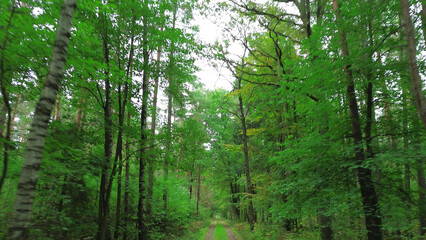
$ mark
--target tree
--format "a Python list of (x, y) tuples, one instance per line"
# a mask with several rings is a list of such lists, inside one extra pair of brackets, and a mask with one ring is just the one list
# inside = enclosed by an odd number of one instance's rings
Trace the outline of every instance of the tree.
[(38, 172), (40, 168), (43, 149), (49, 121), (57, 93), (61, 85), (61, 82), (64, 74), (65, 62), (67, 58), (69, 41), (71, 35), (70, 31), (73, 17), (76, 6), (76, 0), (65, 0), (62, 7), (60, 18), (58, 22), (56, 37), (48, 73), (44, 88), (39, 101), (37, 104), (30, 133), (28, 140), (24, 163), (20, 178), (17, 195), (11, 221), (9, 228), (9, 239), (27, 239), (29, 236), (29, 229), (34, 198), (34, 193), (38, 178)]

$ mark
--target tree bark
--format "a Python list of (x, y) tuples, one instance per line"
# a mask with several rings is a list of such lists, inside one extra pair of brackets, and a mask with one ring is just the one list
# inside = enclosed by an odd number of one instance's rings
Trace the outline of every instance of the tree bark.
[[(244, 166), (246, 178), (247, 185), (248, 199), (248, 221), (250, 225), (250, 229), (254, 231), (254, 225), (255, 219), (252, 198), (254, 191), (251, 181), (250, 170), (249, 160), (248, 149), (248, 141), (246, 125), (246, 117), (244, 111), (243, 101), (241, 95), (239, 95), (238, 100), (239, 98), (239, 103), (240, 117), (243, 135), (243, 144), (244, 162)], [(240, 88), (241, 90), (241, 79), (238, 79), (239, 90)]]
[(418, 160), (417, 158), (417, 179), (419, 188), (418, 191), (418, 197), (419, 195), (418, 202), (419, 210), (420, 234), (423, 240), (426, 235), (426, 186), (424, 174), (424, 167), (423, 163), (424, 159), (420, 156)]
[[(128, 137), (126, 138), (125, 149), (126, 156), (125, 161), (125, 175), (124, 196), (123, 205), (124, 211), (124, 220), (123, 229), (124, 227), (123, 236), (123, 240), (127, 240), (127, 225), (130, 219), (129, 216), (130, 215), (129, 210), (129, 190), (130, 170), (130, 163), (129, 165), (130, 157), (130, 148), (129, 141)], [(129, 111), (127, 114), (127, 126), (130, 126), (130, 122), (131, 116)]]
[(15, 125), (15, 120), (16, 116), (19, 103), (21, 95), (20, 92), (17, 96), (14, 106), (11, 116), (11, 120), (9, 128), (10, 128), (10, 138), (12, 138), (14, 125)]
[(127, 103), (129, 99), (128, 95), (129, 91), (129, 79), (132, 79), (130, 70), (132, 65), (133, 59), (133, 55), (134, 47), (133, 45), (134, 37), (132, 34), (131, 41), (130, 50), (126, 74), (126, 79), (125, 83), (123, 97), (121, 91), (121, 84), (119, 85), (118, 94), (118, 114), (119, 122), (118, 131), (116, 152), (114, 162), (112, 173), (109, 180), (108, 189), (108, 200), (112, 188), (113, 180), (115, 175), (117, 163), (118, 160), (118, 167), (117, 192), (116, 217), (116, 225), (114, 233), (114, 239), (119, 239), (120, 219), (121, 197), (121, 186), (123, 158), (122, 150), (123, 148), (123, 135), (124, 121)]
[(415, 105), (422, 121), (424, 128), (426, 128), (426, 100), (422, 90), (422, 81), (420, 77), (418, 66), (416, 58), (416, 42), (414, 32), (414, 28), (409, 11), (409, 5), (408, 0), (400, 0), (402, 12), (402, 18), (404, 26), (404, 30), (407, 40), (407, 57), (408, 67), (410, 74), (411, 85), (411, 89)]
[[(383, 238), (382, 234), (381, 223), (380, 208), (376, 192), (372, 178), (372, 174), (371, 169), (360, 166), (365, 160), (364, 151), (362, 145), (363, 140), (362, 135), (360, 119), (358, 109), (358, 105), (355, 93), (355, 88), (351, 66), (349, 63), (343, 67), (347, 86), (346, 91), (349, 111), (351, 118), (352, 133), (354, 141), (355, 159), (357, 167), (358, 181), (360, 187), (364, 211), (368, 240), (379, 240)], [(346, 38), (346, 33), (338, 27), (340, 34), (340, 44), (343, 59), (347, 59), (350, 54)], [(338, 4), (338, 0), (333, 0), (333, 8), (335, 12), (337, 22), (340, 23), (340, 7)]]
[(36, 107), (29, 138), (28, 139), (27, 146), (19, 182), (10, 224), (8, 231), (8, 237), (12, 240), (18, 240), (30, 239), (29, 230), (34, 199), (35, 190), (38, 178), (38, 174), (41, 164), (41, 160), (50, 117), (55, 101), (56, 96), (61, 84), (64, 74), (65, 63), (68, 55), (68, 47), (73, 16), (76, 8), (76, 0), (64, 0), (61, 10), (60, 18), (58, 22), (55, 42), (54, 43), (52, 56), (46, 81), (39, 100)]
[[(15, 8), (13, 5), (9, 19), (7, 24), (5, 37), (4, 37), (1, 49), (2, 49), (0, 59), (0, 87), (3, 99), (4, 108), (7, 115), (6, 128), (6, 135), (3, 144), (4, 149), (3, 152), (3, 170), (0, 177), (0, 194), (7, 174), (8, 167), (9, 153), (10, 142), (11, 136), (11, 123), (12, 119), (11, 114), (11, 108), (9, 98), (9, 94), (7, 91), (7, 85), (10, 84), (6, 82), (5, 75), (5, 70), (4, 66), (6, 46), (7, 46), (9, 31), (15, 12)], [(0, 137), (2, 137), (3, 133), (2, 131)], [(2, 128), (5, 126), (3, 125), (0, 127)]]
[(320, 228), (320, 235), (322, 240), (333, 240), (334, 238), (332, 228), (332, 217), (330, 216), (325, 215), (325, 209), (321, 209), (318, 211), (320, 211), (318, 215), (318, 221)]
[(109, 193), (108, 178), (110, 173), (109, 173), (111, 165), (112, 149), (113, 140), (112, 137), (112, 122), (111, 109), (112, 105), (111, 100), (111, 87), (109, 77), (110, 70), (109, 57), (108, 34), (106, 28), (106, 16), (103, 12), (103, 28), (102, 37), (104, 60), (106, 64), (105, 75), (105, 103), (103, 107), (104, 113), (104, 161), (102, 162), (101, 183), (100, 182), (98, 217), (98, 225), (97, 240), (103, 240), (107, 238), (108, 225), (109, 217)]
[[(154, 146), (155, 140), (154, 136), (155, 136), (157, 116), (158, 89), (159, 87), (160, 64), (162, 49), (163, 48), (159, 47), (157, 52), (156, 67), (157, 70), (154, 82), (153, 105), (152, 115), (151, 128), (151, 145)], [(147, 200), (146, 204), (147, 208), (147, 214), (150, 215), (152, 214), (153, 189), (154, 183), (154, 173), (155, 155), (152, 153), (150, 157), (150, 161), (148, 163), (148, 179)], [(161, 27), (161, 31), (163, 31), (163, 27)], [(149, 150), (153, 151), (153, 147)]]
[[(144, 202), (145, 180), (145, 167), (146, 155), (145, 148), (147, 137), (147, 112), (149, 92), (148, 86), (149, 82), (148, 75), (148, 66), (149, 60), (148, 45), (148, 21), (147, 16), (143, 16), (143, 40), (142, 44), (143, 50), (143, 77), (142, 89), (143, 95), (142, 99), (141, 120), (141, 137), (139, 147), (140, 145), (139, 166), (139, 189), (138, 212), (138, 220), (139, 240), (143, 240), (146, 239), (147, 234), (144, 223), (144, 208), (143, 206)], [(147, 7), (147, 6), (144, 0), (143, 4)]]
[(422, 0), (422, 8), (420, 12), (421, 16), (422, 26), (424, 41), (426, 41), (426, 1), (424, 0)]
[(197, 216), (199, 213), (200, 195), (201, 187), (201, 168), (199, 162), (197, 165), (197, 194), (196, 211)]
[[(169, 159), (171, 156), (171, 118), (172, 114), (173, 96), (172, 90), (173, 86), (172, 73), (174, 66), (174, 40), (171, 44), (172, 48), (169, 57), (170, 60), (168, 82), (168, 94), (167, 92), (168, 97), (167, 130), (166, 148), (166, 152), (164, 160), (164, 181), (165, 183), (163, 193), (164, 209), (167, 209), (167, 186), (169, 166)], [(174, 29), (176, 22), (176, 15), (177, 7), (173, 5), (173, 18), (172, 29)]]

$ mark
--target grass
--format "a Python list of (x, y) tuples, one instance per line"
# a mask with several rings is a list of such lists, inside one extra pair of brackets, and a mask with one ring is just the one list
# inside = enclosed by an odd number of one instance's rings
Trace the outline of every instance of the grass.
[(210, 225), (210, 221), (195, 221), (188, 225), (185, 235), (178, 238), (176, 239), (183, 240), (204, 240), (207, 233)]
[(206, 226), (201, 229), (200, 230), (197, 234), (197, 240), (204, 240), (206, 234), (207, 234), (209, 227), (210, 226)]
[(222, 224), (218, 223), (216, 226), (214, 234), (214, 239), (217, 240), (226, 240), (228, 239), (227, 236), (226, 230), (224, 226)]

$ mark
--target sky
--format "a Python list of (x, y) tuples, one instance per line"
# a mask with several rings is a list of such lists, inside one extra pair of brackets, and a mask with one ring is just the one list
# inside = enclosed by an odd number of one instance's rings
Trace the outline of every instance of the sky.
[[(213, 44), (217, 41), (223, 44), (223, 33), (225, 28), (228, 27), (231, 19), (230, 15), (226, 13), (222, 13), (219, 15), (214, 11), (215, 5), (224, 0), (211, 0), (208, 7), (211, 14), (207, 14), (203, 15), (198, 12), (194, 13), (194, 23), (199, 26), (199, 31), (197, 35), (197, 38), (204, 43), (209, 44)], [(200, 70), (195, 74), (204, 85), (206, 89), (212, 90), (220, 88), (228, 90), (232, 90), (232, 86), (233, 78), (230, 71), (228, 70), (218, 62), (218, 67), (216, 68), (212, 67), (211, 62), (204, 60), (197, 60), (196, 65)], [(242, 56), (244, 51), (243, 45), (233, 41), (228, 49), (231, 54), (238, 56)], [(291, 12), (297, 13), (296, 8), (285, 4), (287, 9)], [(252, 0), (259, 4), (264, 4), (271, 1), (269, 0)]]
[[(231, 90), (232, 86), (229, 81), (232, 81), (231, 77), (230, 72), (226, 69), (222, 67), (214, 68), (209, 60), (205, 59), (198, 59), (196, 62), (197, 67), (200, 69), (196, 74), (200, 81), (204, 84), (206, 89), (212, 90), (220, 88)], [(217, 41), (222, 42), (222, 28), (213, 22), (216, 21), (213, 16), (204, 16), (198, 13), (194, 14), (194, 21), (199, 27), (199, 31), (196, 38), (206, 44), (213, 44)]]

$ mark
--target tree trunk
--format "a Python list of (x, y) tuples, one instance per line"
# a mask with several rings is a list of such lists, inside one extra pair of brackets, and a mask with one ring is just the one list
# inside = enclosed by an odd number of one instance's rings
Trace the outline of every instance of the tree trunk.
[[(179, 168), (182, 155), (182, 134), (180, 131), (179, 136), (178, 142), (179, 148), (177, 162), (177, 170), (175, 171), (179, 172)], [(182, 128), (183, 124), (183, 120), (182, 117), (179, 117), (179, 128)]]
[(30, 239), (29, 230), (34, 199), (34, 195), (38, 177), (48, 124), (55, 100), (63, 78), (65, 64), (68, 54), (68, 47), (73, 16), (76, 8), (76, 0), (64, 0), (61, 10), (60, 18), (58, 22), (55, 42), (53, 47), (53, 51), (46, 81), (39, 100), (36, 107), (28, 141), (22, 169), (19, 182), (10, 224), (8, 231), (8, 237), (12, 240)]
[[(171, 149), (170, 145), (171, 141), (171, 122), (172, 110), (173, 100), (172, 87), (173, 83), (172, 79), (172, 75), (171, 71), (173, 71), (174, 65), (174, 41), (172, 41), (172, 47), (171, 52), (169, 56), (170, 62), (169, 68), (168, 85), (168, 100), (167, 131), (166, 148), (166, 152), (164, 160), (164, 181), (165, 183), (163, 193), (164, 209), (167, 209), (167, 187), (169, 164), (169, 159), (171, 156)], [(176, 21), (176, 6), (173, 6), (173, 18), (172, 29), (176, 28), (175, 27)]]
[(12, 138), (14, 125), (18, 107), (21, 95), (20, 92), (17, 96), (15, 104), (12, 112), (10, 126), (9, 125), (10, 130), (9, 130), (10, 132), (10, 136), (11, 134), (10, 138)]
[(56, 121), (58, 121), (60, 116), (60, 111), (61, 99), (61, 95), (59, 94), (57, 98), (56, 107), (55, 117), (54, 117)]
[(420, 77), (416, 57), (416, 42), (414, 34), (414, 28), (409, 11), (409, 5), (408, 0), (400, 0), (403, 18), (404, 30), (407, 40), (407, 56), (408, 68), (410, 73), (411, 85), (411, 89), (415, 105), (423, 123), (424, 128), (426, 128), (426, 100), (422, 90), (422, 81)]
[(322, 240), (330, 240), (334, 239), (333, 235), (332, 226), (332, 217), (330, 216), (325, 215), (325, 209), (321, 209), (318, 211), (320, 211), (318, 215), (318, 221), (320, 228), (320, 235)]
[[(158, 91), (159, 86), (160, 68), (160, 64), (162, 48), (160, 46), (157, 52), (156, 66), (157, 70), (154, 82), (153, 106), (152, 114), (151, 127), (151, 145), (154, 146), (155, 142), (155, 137), (154, 139), (156, 129), (157, 113)], [(154, 183), (154, 172), (155, 156), (152, 152), (150, 159), (148, 163), (148, 179), (147, 200), (146, 204), (147, 208), (147, 214), (150, 215), (152, 214), (153, 189)], [(160, 31), (164, 31), (162, 26)], [(155, 147), (151, 147), (151, 152)]]
[[(98, 225), (97, 240), (103, 240), (109, 237), (107, 233), (108, 229), (109, 213), (109, 188), (108, 184), (109, 172), (111, 166), (112, 148), (113, 141), (112, 136), (112, 122), (111, 109), (112, 105), (111, 100), (111, 87), (109, 77), (110, 70), (109, 67), (109, 54), (108, 37), (108, 33), (104, 30), (102, 37), (104, 60), (106, 64), (105, 75), (105, 103), (103, 107), (104, 113), (104, 160), (102, 163), (102, 167), (100, 189), (99, 194)], [(102, 24), (106, 25), (106, 17), (104, 12), (102, 17), (103, 21)], [(107, 28), (104, 26), (105, 30)]]
[(197, 216), (199, 213), (200, 195), (201, 185), (201, 168), (199, 162), (197, 165), (197, 196), (196, 211)]
[(127, 103), (129, 99), (128, 92), (129, 94), (129, 78), (131, 83), (132, 77), (130, 76), (131, 72), (131, 68), (133, 60), (134, 48), (133, 44), (134, 40), (134, 36), (132, 34), (131, 41), (130, 50), (126, 74), (126, 79), (124, 89), (124, 95), (122, 98), (121, 89), (121, 84), (119, 85), (118, 94), (118, 115), (119, 121), (116, 151), (112, 173), (109, 180), (108, 189), (108, 195), (109, 197), (112, 188), (113, 180), (115, 175), (115, 171), (117, 164), (117, 160), (119, 160), (118, 166), (119, 168), (118, 172), (117, 187), (117, 193), (116, 216), (116, 225), (114, 233), (114, 239), (119, 239), (120, 219), (121, 197), (121, 182), (123, 160), (123, 156), (122, 152), (123, 146), (123, 135), (124, 121)]
[[(245, 117), (243, 102), (241, 94), (238, 98), (239, 100), (239, 106), (241, 123), (243, 135), (243, 142), (244, 162), (244, 166), (246, 178), (247, 186), (248, 198), (247, 196), (248, 202), (248, 218), (251, 230), (254, 230), (254, 224), (255, 220), (254, 211), (252, 200), (252, 197), (254, 193), (254, 190), (251, 182), (250, 169), (248, 151), (248, 141), (246, 125), (246, 115)], [(238, 80), (239, 89), (241, 89), (241, 79)]]
[(424, 0), (422, 0), (422, 8), (420, 12), (421, 16), (422, 24), (422, 29), (423, 33), (424, 41), (426, 41), (426, 1)]
[(420, 157), (417, 160), (417, 179), (419, 188), (418, 190), (419, 200), (418, 198), (419, 214), (420, 230), (420, 234), (423, 240), (426, 235), (426, 186), (424, 174), (424, 168), (423, 161), (425, 160)]
[[(9, 94), (7, 91), (7, 85), (10, 84), (6, 82), (5, 75), (5, 69), (4, 65), (5, 57), (5, 53), (9, 35), (9, 31), (15, 12), (15, 7), (12, 7), (11, 14), (9, 18), (7, 23), (6, 32), (1, 48), (2, 49), (0, 59), (0, 87), (4, 105), (5, 113), (7, 113), (6, 131), (6, 135), (3, 144), (4, 149), (3, 154), (3, 170), (0, 177), (0, 194), (7, 174), (8, 167), (9, 151), (11, 135), (11, 123), (12, 119), (11, 114), (11, 108), (9, 98)], [(4, 122), (3, 122), (5, 118), (2, 119), (2, 124), (1, 129), (2, 127), (1, 138), (3, 134)]]
[[(382, 235), (380, 209), (376, 192), (372, 178), (372, 174), (371, 170), (360, 166), (365, 161), (364, 151), (362, 145), (363, 140), (362, 136), (360, 119), (358, 110), (358, 106), (355, 93), (355, 89), (351, 65), (348, 64), (344, 66), (345, 77), (347, 86), (346, 91), (348, 102), (348, 106), (351, 118), (352, 133), (354, 141), (355, 157), (356, 164), (358, 165), (357, 171), (358, 175), (358, 180), (360, 187), (363, 204), (368, 240), (379, 240), (383, 238)], [(346, 34), (343, 30), (339, 29), (340, 35), (340, 41), (342, 56), (343, 59), (347, 59), (350, 54), (346, 39)], [(340, 23), (340, 7), (338, 4), (338, 0), (333, 0), (333, 8), (335, 12), (337, 22)]]
[(148, 73), (149, 60), (148, 43), (148, 20), (145, 15), (143, 18), (143, 40), (142, 44), (143, 48), (143, 82), (142, 89), (143, 95), (142, 99), (141, 120), (141, 137), (139, 147), (140, 147), (139, 164), (139, 189), (138, 212), (138, 220), (139, 240), (143, 240), (146, 238), (147, 234), (144, 223), (144, 208), (143, 206), (144, 202), (145, 180), (145, 167), (146, 153), (145, 149), (147, 137), (147, 113), (149, 93), (148, 84), (149, 84)]
[[(129, 215), (130, 215), (129, 210), (129, 190), (130, 170), (130, 166), (129, 162), (130, 160), (130, 147), (128, 137), (126, 138), (125, 149), (126, 154), (125, 163), (125, 175), (124, 196), (124, 200), (123, 204), (124, 212), (124, 219), (123, 230), (124, 228), (123, 235), (123, 240), (127, 240), (127, 224), (130, 220)], [(127, 126), (130, 126), (130, 121), (131, 117), (130, 112), (128, 112), (127, 117)]]

